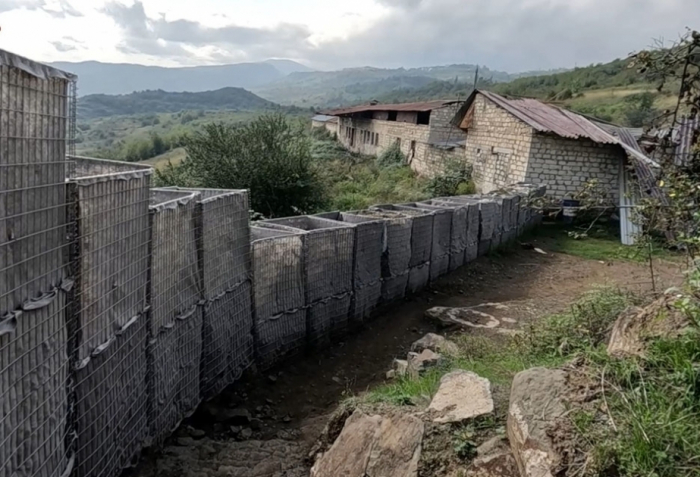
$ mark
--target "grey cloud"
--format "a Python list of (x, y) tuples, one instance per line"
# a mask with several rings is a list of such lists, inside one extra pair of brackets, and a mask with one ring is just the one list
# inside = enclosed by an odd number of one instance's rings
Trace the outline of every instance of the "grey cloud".
[[(308, 39), (312, 33), (304, 25), (282, 24), (273, 29), (255, 28), (231, 25), (218, 28), (212, 28), (190, 20), (181, 20), (169, 21), (163, 16), (154, 19), (147, 15), (141, 1), (137, 1), (129, 7), (113, 1), (104, 7), (103, 12), (112, 18), (125, 34), (120, 50), (127, 52), (137, 52), (153, 55), (175, 57), (181, 54), (187, 54), (186, 47), (221, 46), (231, 50), (231, 57), (253, 59), (266, 58), (272, 56), (294, 56), (311, 48)], [(219, 52), (217, 59), (222, 58)]]
[(56, 18), (64, 18), (68, 16), (79, 17), (84, 15), (70, 4), (68, 0), (60, 0), (52, 3), (45, 0), (0, 0), (0, 12), (4, 12), (21, 9), (32, 10), (40, 10)]
[(424, 0), (377, 0), (379, 3), (389, 7), (404, 8), (414, 8), (421, 4)]
[(129, 6), (116, 2), (108, 3), (103, 11), (124, 31), (120, 51), (170, 58), (180, 63), (203, 62), (256, 61), (273, 57), (298, 59), (318, 68), (336, 69), (355, 66), (410, 67), (460, 63), (480, 64), (510, 72), (579, 66), (609, 61), (649, 46), (656, 37), (675, 39), (684, 29), (688, 18), (700, 18), (700, 2), (696, 0), (593, 0), (574, 2), (560, 0), (374, 0), (391, 8), (386, 15), (365, 29), (352, 33), (346, 38), (312, 44), (309, 40), (311, 33), (304, 25), (282, 24), (274, 28), (255, 28), (232, 25), (214, 28), (189, 20), (168, 21), (165, 16), (148, 17), (140, 0)]
[(50, 43), (52, 44), (57, 51), (62, 52), (67, 52), (74, 51), (78, 49), (78, 47), (72, 44), (61, 41), (54, 41)]
[[(305, 58), (319, 68), (368, 65), (384, 67), (419, 66), (458, 63), (476, 63), (511, 72), (574, 66), (608, 61), (646, 47), (652, 43), (652, 39), (664, 36), (673, 39), (685, 29), (687, 18), (700, 18), (700, 2), (693, 0), (658, 1), (654, 0), (592, 0), (576, 5), (563, 1), (524, 2), (520, 0), (424, 0), (412, 8), (398, 8), (366, 30), (347, 39), (329, 42), (309, 51)], [(408, 3), (398, 0), (377, 0), (386, 3)]]
[(45, 0), (2, 0), (0, 3), (0, 12), (6, 12), (16, 10), (18, 9), (37, 10), (41, 9), (45, 4)]

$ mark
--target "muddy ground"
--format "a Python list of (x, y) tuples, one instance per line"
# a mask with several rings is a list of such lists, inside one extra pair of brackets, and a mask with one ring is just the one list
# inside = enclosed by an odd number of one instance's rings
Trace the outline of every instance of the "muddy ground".
[[(543, 254), (520, 247), (497, 257), (485, 257), (440, 280), (422, 293), (382, 311), (367, 327), (325, 353), (291, 359), (276, 369), (257, 376), (247, 376), (211, 403), (203, 404), (195, 415), (184, 423), (162, 451), (146, 453), (137, 468), (128, 472), (129, 476), (165, 476), (292, 477), (309, 475), (308, 453), (337, 405), (348, 396), (358, 395), (383, 381), (394, 357), (405, 357), (412, 343), (436, 328), (424, 318), (424, 311), (435, 306), (463, 307), (492, 303), (508, 305), (508, 317), (515, 327), (531, 319), (562, 310), (586, 291), (597, 285), (607, 284), (647, 294), (652, 291), (649, 269), (645, 264), (593, 261), (562, 254)], [(679, 282), (681, 263), (657, 262), (655, 268), (658, 292)], [(228, 408), (231, 412), (225, 421), (215, 415)], [(547, 251), (547, 239), (540, 239), (536, 246)], [(240, 422), (229, 419), (231, 415), (241, 415)]]

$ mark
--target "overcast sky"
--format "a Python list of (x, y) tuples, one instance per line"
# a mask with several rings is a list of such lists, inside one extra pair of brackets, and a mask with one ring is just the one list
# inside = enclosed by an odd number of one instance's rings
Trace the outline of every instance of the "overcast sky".
[(463, 63), (479, 64), (510, 72), (573, 66), (608, 61), (649, 46), (654, 39), (674, 40), (688, 27), (700, 28), (700, 0), (61, 0), (0, 0), (0, 47), (42, 61), (84, 61), (123, 62), (169, 66), (230, 63), (288, 57), (318, 69), (336, 69), (355, 66), (408, 67)]

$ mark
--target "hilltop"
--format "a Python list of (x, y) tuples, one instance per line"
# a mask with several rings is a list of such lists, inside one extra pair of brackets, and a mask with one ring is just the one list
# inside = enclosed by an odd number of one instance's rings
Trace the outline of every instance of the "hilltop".
[(78, 116), (82, 120), (123, 115), (173, 113), (188, 110), (217, 111), (225, 110), (240, 111), (262, 110), (273, 108), (275, 104), (241, 88), (229, 87), (212, 91), (193, 93), (188, 92), (182, 93), (157, 90), (140, 92), (122, 95), (107, 95), (101, 94), (82, 97), (78, 102)]

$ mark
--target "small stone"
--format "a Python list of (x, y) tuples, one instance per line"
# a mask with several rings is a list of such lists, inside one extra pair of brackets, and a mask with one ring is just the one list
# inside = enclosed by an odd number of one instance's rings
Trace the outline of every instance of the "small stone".
[(259, 406), (254, 410), (258, 413), (262, 413), (264, 408), (262, 407), (264, 406)]
[(196, 439), (200, 439), (206, 436), (206, 432), (200, 429), (190, 428), (189, 427), (188, 432), (191, 437)]
[(338, 377), (333, 377), (332, 380), (338, 384), (342, 384), (342, 380)]
[(291, 421), (291, 417), (287, 416), (285, 416), (283, 420), (284, 423), (290, 423)]
[(404, 360), (395, 359), (393, 362), (393, 369), (395, 372), (395, 376), (398, 377), (402, 377), (406, 375), (408, 371), (408, 361)]
[(252, 430), (258, 431), (262, 429), (263, 425), (263, 421), (259, 419), (255, 418), (250, 420), (250, 426)]
[(178, 446), (185, 447), (192, 446), (196, 445), (196, 441), (190, 437), (182, 437), (178, 438), (176, 442), (177, 442)]
[(450, 355), (455, 355), (459, 353), (459, 347), (453, 342), (439, 335), (432, 333), (428, 333), (422, 338), (412, 344), (411, 351), (419, 353), (427, 349), (437, 353), (444, 353)]
[(230, 426), (230, 430), (232, 435), (236, 436), (241, 433), (241, 427), (239, 426)]
[(219, 413), (218, 418), (223, 422), (227, 422), (233, 424), (246, 424), (251, 420), (251, 416), (248, 410), (244, 408), (238, 408), (234, 409), (226, 409)]
[(273, 405), (274, 403), (275, 402), (271, 399), (266, 399), (266, 403), (269, 405)]
[(240, 437), (244, 440), (248, 440), (252, 437), (253, 433), (253, 431), (249, 428), (244, 428), (240, 433)]
[(396, 378), (396, 371), (394, 370), (388, 370), (386, 374), (386, 379), (388, 380), (392, 380)]
[(277, 376), (271, 375), (269, 377), (268, 375), (268, 380), (272, 383), (276, 383), (278, 380)]
[(418, 354), (411, 351), (408, 355), (408, 373), (410, 376), (415, 378), (423, 374), (427, 369), (439, 366), (444, 360), (442, 356), (428, 349), (427, 349)]

